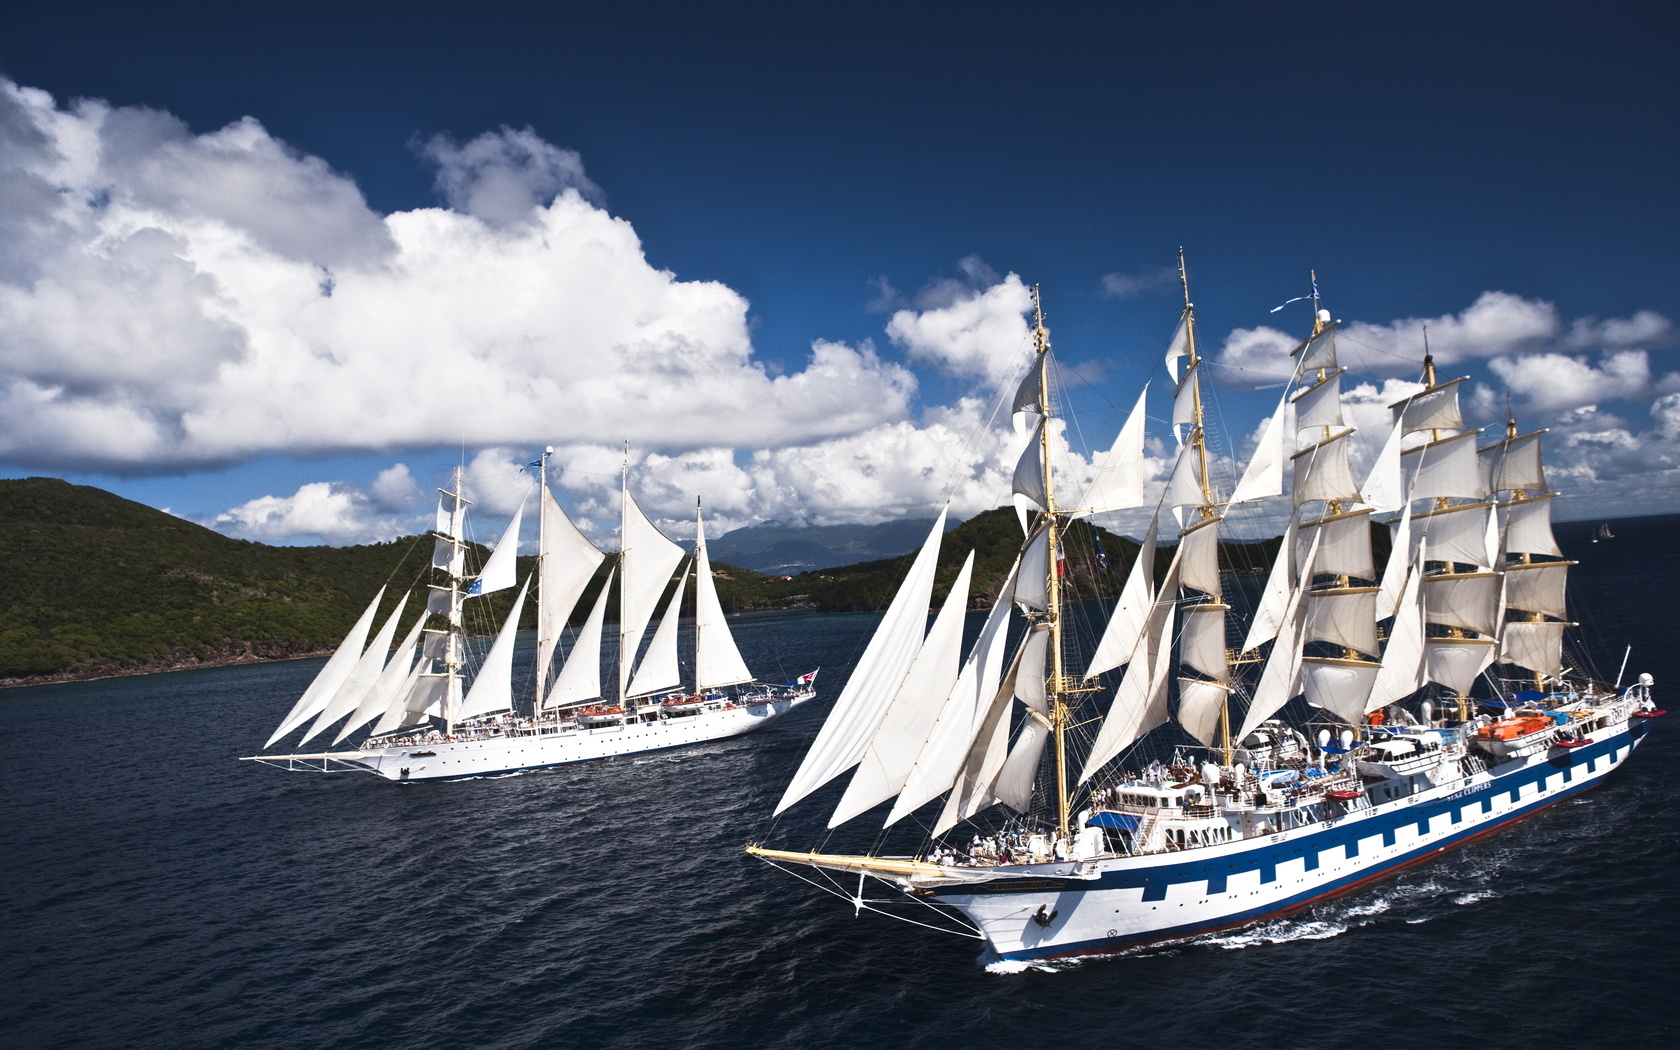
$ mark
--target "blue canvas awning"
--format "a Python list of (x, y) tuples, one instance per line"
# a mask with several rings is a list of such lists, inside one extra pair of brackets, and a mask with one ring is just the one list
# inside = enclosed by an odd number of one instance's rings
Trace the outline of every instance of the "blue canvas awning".
[(1136, 831), (1139, 825), (1139, 818), (1133, 815), (1104, 811), (1094, 815), (1086, 822), (1086, 826), (1098, 827), (1130, 831)]

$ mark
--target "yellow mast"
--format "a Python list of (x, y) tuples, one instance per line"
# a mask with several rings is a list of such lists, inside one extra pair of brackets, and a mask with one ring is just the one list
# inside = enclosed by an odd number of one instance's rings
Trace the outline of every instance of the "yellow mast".
[(1047, 422), (1040, 430), (1040, 447), (1044, 483), (1048, 557), (1046, 619), (1050, 629), (1051, 666), (1047, 692), (1055, 743), (1058, 819), (1058, 834), (1064, 840), (1071, 836), (1071, 825), (1066, 763), (1066, 732), (1069, 716), (1063, 667), (1062, 628), (1060, 621), (1060, 584), (1058, 568), (1062, 528), (1054, 494), (1049, 420), (1050, 410), (1047, 358), (1050, 347), (1048, 332), (1045, 326), (1039, 289), (1036, 283), (1032, 290), (1035, 320), (1034, 343), (1040, 381), (1040, 406)]
[[(1202, 522), (1216, 518), (1216, 505), (1211, 485), (1205, 439), (1204, 412), (1200, 390), (1199, 357), (1196, 347), (1194, 328), (1194, 306), (1189, 294), (1184, 252), (1182, 246), (1179, 250), (1179, 273), (1184, 299), (1183, 315), (1189, 364), (1188, 375), (1192, 384), (1193, 410), (1192, 428), (1188, 440), (1198, 458), (1198, 478), (1202, 495), (1202, 503), (1199, 509)], [(1229, 695), (1220, 706), (1219, 731), (1220, 747), (1224, 764), (1230, 765), (1234, 758), (1231, 737)]]

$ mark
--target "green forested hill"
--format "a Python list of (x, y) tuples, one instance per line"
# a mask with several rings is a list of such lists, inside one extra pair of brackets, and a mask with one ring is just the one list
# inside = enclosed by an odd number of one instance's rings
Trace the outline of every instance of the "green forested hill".
[(55, 479), (0, 480), (0, 580), (0, 679), (73, 678), (233, 660), (282, 658), (322, 651), (336, 645), (380, 586), (390, 581), (397, 595), (387, 595), (387, 609), (429, 563), (430, 545), (412, 540), (353, 547), (279, 547), (237, 540), (93, 487), (77, 486)]
[[(284, 658), (328, 651), (339, 642), (380, 586), (389, 584), (379, 615), (386, 615), (404, 593), (429, 581), (432, 541), (424, 536), (353, 547), (288, 547), (238, 540), (98, 489), (45, 478), (0, 481), (0, 580), (0, 683), (71, 679), (207, 664)], [(717, 562), (719, 599), (728, 612), (803, 606), (831, 612), (885, 609), (913, 559), (913, 553), (897, 558), (805, 573), (784, 579)], [(934, 598), (942, 601), (970, 548), (976, 551), (972, 607), (991, 605), (1022, 536), (1013, 509), (1001, 508), (978, 515), (949, 532), (941, 549)], [(1138, 551), (1136, 543), (1078, 521), (1068, 531), (1066, 584), (1073, 599), (1115, 594)], [(1267, 568), (1278, 541), (1264, 543), (1224, 546), (1221, 558), (1238, 571)], [(481, 601), (491, 607), (472, 621), (486, 627), (510, 607), (514, 592), (504, 591)], [(609, 560), (579, 603), (573, 620), (584, 618), (604, 578)], [(400, 627), (407, 629), (421, 604), (415, 600)], [(524, 627), (534, 626), (535, 608), (527, 604)], [(520, 577), (530, 571), (532, 559), (521, 558)], [(469, 557), (469, 565), (482, 563), (481, 547)], [(1157, 560), (1163, 570), (1171, 551), (1162, 549)], [(684, 606), (692, 614), (692, 587)], [(1107, 565), (1095, 553), (1100, 542)]]

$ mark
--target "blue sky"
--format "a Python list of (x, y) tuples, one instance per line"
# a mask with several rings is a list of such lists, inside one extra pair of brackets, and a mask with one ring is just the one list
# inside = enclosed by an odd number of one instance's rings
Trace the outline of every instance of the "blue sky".
[[(1328, 307), (1363, 328), (1373, 400), (1417, 370), (1400, 359), (1428, 319), (1435, 349), (1483, 388), (1489, 423), (1509, 387), (1525, 420), (1553, 427), (1562, 516), (1680, 507), (1680, 396), (1672, 319), (1680, 317), (1675, 15), (1657, 5), (1339, 5), (1056, 5), (852, 5), (815, 16), (784, 5), (289, 5), (12, 7), (0, 48), (0, 75), (51, 100), (13, 103), (13, 119), (55, 124), (53, 147), (8, 170), (0, 233), (44, 223), (19, 178), (133, 205), (127, 220), (95, 208), (54, 236), (7, 238), (0, 284), (12, 298), (0, 338), (0, 382), (12, 386), (0, 471), (84, 480), (253, 538), (346, 542), (408, 528), (439, 472), (465, 457), (493, 515), (521, 491), (512, 468), (552, 440), (570, 469), (558, 494), (580, 516), (605, 520), (620, 442), (630, 440), (648, 501), (672, 518), (701, 491), (726, 525), (767, 517), (862, 521), (929, 512), (943, 494), (978, 509), (1011, 454), (1007, 434), (976, 438), (1018, 338), (1009, 274), (1042, 284), (1057, 348), (1097, 446), (1151, 373), (1176, 316), (1178, 288), (1161, 273), (1186, 246), (1205, 351), (1256, 362), (1255, 329), (1304, 330), (1303, 308), (1270, 314), (1317, 270)], [(602, 318), (660, 319), (660, 336), (700, 350), (715, 405), (691, 419), (644, 392), (660, 369), (590, 387), (592, 440), (540, 419), (579, 411), (560, 382), (498, 428), (401, 413), (398, 395), (335, 380), (239, 420), (301, 353), (341, 360), (395, 334), (342, 312), (268, 345), (262, 326), (292, 325), (271, 308), (224, 315), (198, 299), (166, 311), (156, 287), (101, 296), (114, 278), (65, 268), (151, 221), (184, 248), (135, 243), (185, 265), (244, 303), (269, 286), (227, 247), (248, 242), (271, 254), (273, 280), (317, 264), (363, 312), (455, 298), (462, 314), (496, 312), (498, 325), (461, 328), (460, 368), (530, 333), (546, 363), (492, 363), (518, 380), (569, 377), (565, 353), (599, 364), (628, 336)], [(375, 227), (402, 214), (445, 217), (423, 240), (437, 267), (406, 292), (357, 280), (419, 244)], [(539, 224), (548, 237), (622, 234), (605, 272), (577, 252), (537, 268), (547, 284), (512, 292)], [(1227, 369), (1218, 396), (1233, 452), (1268, 409), (1250, 375)], [(97, 171), (42, 159), (94, 126), (106, 129)], [(77, 98), (173, 115), (180, 127), (94, 117)], [(207, 379), (255, 346), (265, 366), (236, 382)], [(554, 285), (609, 271), (618, 276), (555, 306)], [(31, 418), (19, 408), (79, 396), (79, 411)], [(148, 337), (144, 374), (112, 381)], [(498, 410), (484, 392), (466, 409), (476, 421)], [(932, 483), (907, 467), (918, 456), (938, 462)], [(813, 372), (813, 342), (843, 346)], [(452, 363), (441, 345), (424, 358), (435, 376)], [(641, 411), (670, 424), (614, 426)], [(742, 373), (806, 379), (773, 388)], [(120, 401), (134, 418), (87, 412)]]

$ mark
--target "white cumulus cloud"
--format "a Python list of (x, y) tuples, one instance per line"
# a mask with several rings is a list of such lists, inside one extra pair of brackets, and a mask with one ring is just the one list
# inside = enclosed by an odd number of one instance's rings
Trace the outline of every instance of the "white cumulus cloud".
[(313, 482), (302, 485), (291, 497), (262, 496), (216, 516), (208, 525), (233, 536), (271, 543), (360, 543), (389, 540), (425, 529), (427, 515), (383, 513), (379, 500), (344, 482)]
[(927, 361), (952, 372), (980, 380), (994, 389), (1024, 371), (1025, 363), (1030, 360), (1031, 330), (1024, 315), (1031, 306), (1030, 292), (1015, 273), (999, 280), (976, 260), (970, 259), (965, 270), (972, 277), (991, 278), (989, 283), (979, 288), (953, 281), (940, 283), (924, 294), (924, 302), (932, 300), (933, 306), (922, 310), (902, 309), (891, 315), (886, 334), (916, 360)]
[(905, 417), (916, 389), (912, 373), (864, 348), (818, 343), (804, 371), (772, 377), (754, 358), (743, 297), (717, 282), (683, 281), (649, 264), (631, 225), (589, 202), (580, 161), (529, 133), (504, 129), (459, 145), (436, 139), (428, 148), (453, 207), (376, 215), (350, 180), (276, 140), (251, 118), (199, 136), (165, 113), (85, 101), (61, 108), (46, 93), (0, 82), (0, 196), (7, 202), (0, 278), (0, 458), (20, 465), (126, 472), (239, 461), (259, 454), (623, 439), (673, 451), (730, 444), (813, 442)]

